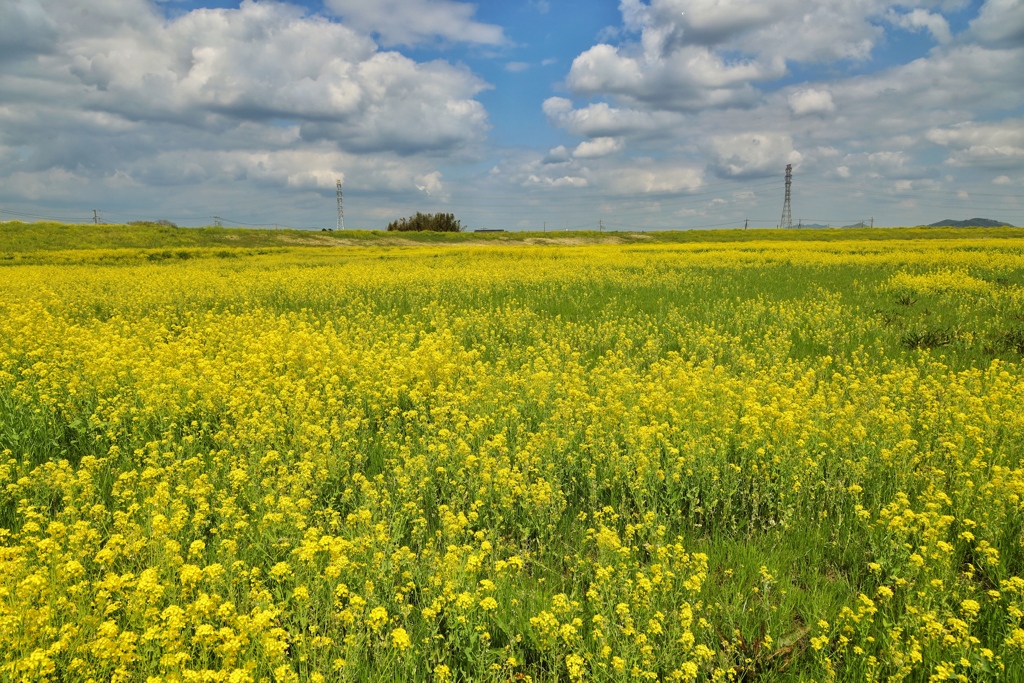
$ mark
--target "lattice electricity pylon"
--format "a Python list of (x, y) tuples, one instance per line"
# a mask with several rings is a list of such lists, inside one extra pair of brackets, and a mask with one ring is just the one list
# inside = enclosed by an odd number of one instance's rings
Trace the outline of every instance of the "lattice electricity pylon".
[(342, 187), (342, 182), (339, 178), (336, 183), (337, 209), (337, 230), (344, 230), (343, 198)]
[(792, 228), (791, 203), (792, 164), (787, 164), (786, 168), (785, 183), (785, 196), (780, 225), (783, 228)]

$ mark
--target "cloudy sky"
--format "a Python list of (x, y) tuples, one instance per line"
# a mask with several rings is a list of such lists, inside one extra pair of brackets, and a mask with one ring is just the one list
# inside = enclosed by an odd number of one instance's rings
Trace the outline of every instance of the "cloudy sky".
[(413, 211), (452, 211), (471, 228), (542, 229), (651, 229), (778, 225), (782, 207), (784, 167), (794, 165), (793, 221), (840, 225), (873, 218), (881, 226), (983, 216), (1024, 226), (1024, 0), (628, 0), (483, 0), (296, 0), (292, 2), (209, 0), (0, 0), (0, 220), (29, 215), (91, 221), (93, 208), (107, 222), (166, 218), (183, 225), (210, 224), (216, 214), (226, 223), (333, 228), (336, 219), (335, 180), (344, 179), (346, 227), (376, 228)]

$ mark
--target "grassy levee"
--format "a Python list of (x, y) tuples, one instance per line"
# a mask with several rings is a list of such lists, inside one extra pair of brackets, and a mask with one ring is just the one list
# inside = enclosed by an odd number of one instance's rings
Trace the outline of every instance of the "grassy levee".
[(30, 223), (11, 221), (0, 223), (0, 259), (11, 260), (17, 256), (39, 251), (67, 251), (85, 249), (120, 250), (186, 250), (175, 253), (191, 253), (187, 250), (222, 248), (248, 250), (276, 247), (319, 246), (349, 246), (503, 244), (549, 244), (607, 242), (682, 243), (774, 241), (916, 240), (929, 239), (981, 239), (1018, 237), (1023, 230), (1015, 228), (875, 228), (782, 230), (778, 229), (741, 229), (634, 232), (597, 231), (476, 233), (388, 232), (376, 230), (316, 231), (286, 229), (278, 230), (216, 227), (182, 228), (153, 225)]
[(330, 244), (112, 244), (19, 251), (0, 272), (0, 680), (421, 681), (845, 681), (1024, 681), (1024, 237), (1020, 230), (880, 229), (616, 234), (428, 235), (423, 245), (372, 233)]

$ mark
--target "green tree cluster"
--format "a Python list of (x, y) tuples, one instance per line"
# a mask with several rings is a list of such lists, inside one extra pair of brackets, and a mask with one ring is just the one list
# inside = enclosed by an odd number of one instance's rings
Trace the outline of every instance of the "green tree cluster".
[(386, 227), (387, 231), (424, 231), (447, 232), (462, 232), (465, 226), (450, 213), (424, 214), (418, 211), (414, 216), (393, 221)]

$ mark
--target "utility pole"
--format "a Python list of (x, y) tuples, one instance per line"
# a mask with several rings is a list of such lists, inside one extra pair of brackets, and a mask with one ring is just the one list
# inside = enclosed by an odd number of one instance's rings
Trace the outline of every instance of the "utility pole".
[(344, 230), (343, 198), (342, 187), (342, 180), (338, 179), (336, 183), (337, 211), (337, 230)]
[(791, 207), (792, 164), (787, 164), (786, 168), (785, 183), (785, 194), (784, 203), (780, 225), (781, 228), (792, 228)]
[(603, 232), (603, 220), (599, 219), (599, 231), (602, 232)]
[(221, 219), (219, 216), (215, 215), (213, 217), (214, 223), (214, 227), (222, 227)]
[(97, 209), (93, 209), (93, 214), (94, 214), (93, 218), (93, 222), (94, 224), (98, 224), (99, 220), (98, 211)]
[(873, 221), (874, 223), (873, 215), (870, 220), (871, 222), (871, 227), (873, 230)]
[(543, 224), (543, 232), (546, 233), (546, 220)]
[(744, 230), (748, 229), (749, 219), (745, 219)]

